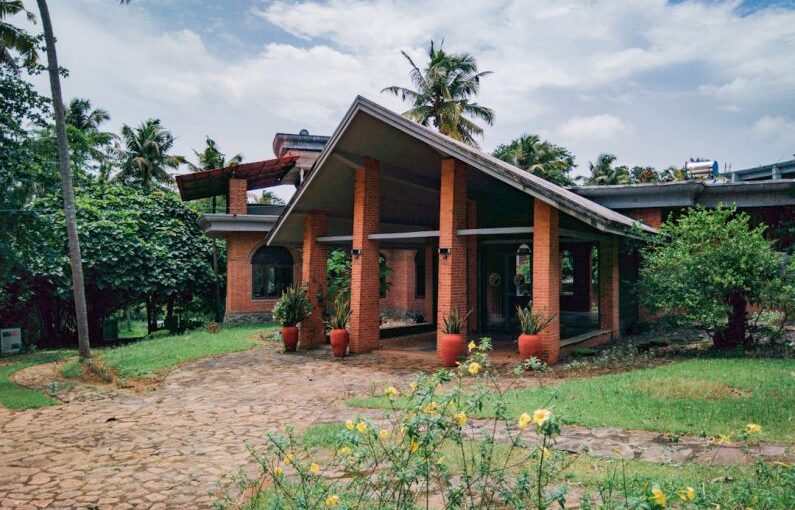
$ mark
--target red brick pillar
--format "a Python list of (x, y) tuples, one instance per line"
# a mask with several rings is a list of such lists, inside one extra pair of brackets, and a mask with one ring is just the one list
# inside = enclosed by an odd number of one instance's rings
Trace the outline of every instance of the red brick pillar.
[(378, 232), (380, 221), (379, 166), (376, 160), (366, 156), (364, 166), (355, 170), (354, 208), (353, 213), (353, 237), (352, 246), (354, 250), (361, 250), (360, 255), (352, 257), (351, 300), (352, 315), (350, 321), (350, 351), (354, 353), (364, 353), (378, 348), (380, 344), (379, 289), (379, 241), (370, 240), (367, 236)]
[(599, 306), (600, 328), (611, 330), (613, 338), (619, 337), (619, 265), (618, 238), (613, 236), (599, 243)]
[(325, 245), (316, 241), (317, 237), (326, 235), (328, 218), (327, 213), (323, 211), (312, 211), (305, 217), (302, 262), (302, 283), (312, 304), (312, 314), (302, 322), (300, 330), (300, 342), (302, 348), (308, 349), (321, 344), (325, 341), (325, 327), (323, 316), (325, 309), (324, 304), (327, 293), (327, 273), (326, 269), (327, 249)]
[(555, 317), (546, 329), (541, 332), (543, 361), (550, 364), (558, 361), (560, 349), (560, 282), (561, 278), (560, 267), (559, 234), (558, 229), (559, 217), (558, 210), (552, 206), (536, 198), (534, 202), (533, 230), (533, 245), (532, 249), (533, 259), (533, 310)]
[(573, 276), (574, 293), (573, 300), (573, 311), (590, 311), (591, 307), (592, 267), (591, 261), (592, 243), (579, 243), (572, 246), (571, 251), (573, 258), (574, 267)]
[(434, 275), (433, 271), (434, 265), (434, 258), (436, 255), (434, 246), (430, 243), (427, 243), (424, 248), (425, 258), (425, 291), (423, 307), (424, 320), (427, 322), (432, 323), (435, 317), (434, 288)]
[(229, 214), (243, 215), (247, 213), (247, 180), (245, 179), (229, 178), (228, 199), (228, 206)]
[[(439, 250), (451, 250), (447, 255), (439, 254), (438, 273), (437, 338), (437, 354), (442, 336), (443, 319), (453, 310), (458, 309), (464, 314), (468, 311), (467, 290), (467, 242), (464, 236), (458, 236), (457, 231), (466, 227), (467, 199), (466, 164), (452, 158), (442, 159), (441, 170)], [(461, 332), (466, 337), (466, 330)]]
[[(477, 236), (471, 235), (466, 237), (467, 245), (467, 291), (468, 309), (472, 311), (468, 323), (468, 331), (475, 333), (478, 329), (477, 292)], [(471, 200), (467, 205), (467, 228), (473, 229), (477, 227), (477, 203)]]

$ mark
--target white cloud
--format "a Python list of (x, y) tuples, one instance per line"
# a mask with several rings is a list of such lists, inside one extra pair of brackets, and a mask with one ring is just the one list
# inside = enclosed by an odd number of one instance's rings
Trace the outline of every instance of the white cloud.
[[(664, 0), (494, 0), (439, 0), (420, 3), (408, 0), (338, 0), (258, 3), (253, 16), (230, 17), (213, 29), (235, 34), (239, 26), (261, 23), (265, 33), (291, 34), (278, 41), (263, 39), (222, 57), (214, 50), (225, 38), (203, 35), (192, 27), (177, 26), (155, 16), (157, 3), (136, 2), (124, 7), (105, 0), (51, 1), (62, 64), (72, 72), (64, 84), (66, 97), (85, 96), (111, 113), (115, 127), (158, 116), (177, 137), (177, 149), (184, 155), (203, 145), (205, 135), (211, 135), (229, 153), (242, 152), (248, 160), (271, 157), (270, 143), (275, 132), (307, 128), (314, 133), (331, 133), (355, 95), (362, 94), (401, 112), (404, 107), (396, 98), (379, 93), (385, 85), (408, 84), (407, 66), (400, 49), (423, 63), (428, 41), (445, 39), (445, 48), (475, 54), (482, 69), (495, 72), (484, 80), (478, 101), (496, 110), (496, 124), (488, 128), (482, 145), (488, 149), (523, 133), (550, 133), (573, 151), (582, 167), (600, 151), (616, 152), (621, 163), (665, 166), (693, 155), (709, 155), (738, 167), (779, 157), (782, 139), (763, 134), (788, 131), (795, 114), (795, 10), (768, 8), (749, 14), (737, 13), (736, 2), (668, 2)], [(43, 91), (48, 87), (43, 77), (38, 79)], [(186, 1), (186, 8), (203, 8)], [(24, 0), (35, 11), (35, 2)]]
[(570, 119), (560, 127), (559, 131), (562, 136), (573, 141), (577, 139), (602, 140), (608, 140), (631, 131), (631, 127), (619, 118), (608, 114), (602, 114), (586, 117), (574, 117)]
[(795, 142), (795, 120), (778, 116), (771, 116), (767, 115), (760, 118), (752, 125), (750, 129), (754, 136), (764, 140), (788, 140), (791, 142)]

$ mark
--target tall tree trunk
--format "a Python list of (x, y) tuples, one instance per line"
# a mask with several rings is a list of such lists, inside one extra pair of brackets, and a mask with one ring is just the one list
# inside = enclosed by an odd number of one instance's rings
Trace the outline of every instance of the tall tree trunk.
[(66, 132), (64, 106), (61, 89), (54, 34), (46, 0), (37, 0), (44, 32), (48, 63), (48, 71), (52, 93), (52, 97), (58, 146), (59, 166), (63, 190), (64, 210), (68, 239), (78, 335), (78, 343), (79, 357), (84, 360), (90, 358), (90, 345), (86, 303), (81, 254), (80, 249), (74, 200), (74, 193), (70, 163), (68, 142)]
[(146, 300), (147, 331), (149, 335), (157, 330), (157, 315), (155, 306), (153, 298), (147, 297)]

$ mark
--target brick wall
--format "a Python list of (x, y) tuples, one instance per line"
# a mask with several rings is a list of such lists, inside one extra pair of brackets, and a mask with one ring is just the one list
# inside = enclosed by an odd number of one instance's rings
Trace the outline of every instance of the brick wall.
[[(468, 287), (467, 276), (467, 239), (457, 234), (457, 230), (465, 228), (467, 209), (466, 167), (464, 163), (451, 158), (442, 160), (441, 169), (440, 214), (440, 224), (439, 249), (450, 248), (452, 252), (446, 256), (439, 255), (437, 320), (439, 327), (437, 334), (437, 349), (442, 336), (441, 328), (444, 318), (452, 310), (457, 308), (465, 313), (468, 305), (467, 291)], [(466, 331), (461, 332), (466, 336)]]
[(379, 275), (379, 241), (367, 239), (369, 235), (378, 232), (380, 223), (379, 166), (376, 160), (365, 157), (364, 166), (355, 170), (353, 225), (353, 235), (352, 248), (361, 250), (361, 255), (352, 257), (351, 300), (352, 315), (350, 322), (350, 350), (354, 353), (363, 353), (378, 348), (380, 320), (379, 311), (380, 288)]
[(555, 319), (540, 334), (542, 342), (542, 358), (547, 363), (554, 363), (558, 361), (560, 353), (560, 281), (561, 277), (560, 266), (559, 236), (558, 231), (559, 217), (558, 210), (552, 206), (538, 199), (534, 199), (533, 225), (534, 229), (532, 254), (533, 258), (533, 310), (548, 315), (554, 315)]
[(416, 297), (416, 269), (414, 260), (417, 250), (413, 249), (383, 249), (379, 252), (385, 256), (387, 265), (392, 272), (388, 278), (389, 289), (385, 297), (380, 299), (380, 310), (395, 310), (399, 312), (416, 311), (423, 312), (425, 299)]
[[(230, 234), (227, 238), (227, 281), (226, 312), (229, 316), (236, 314), (267, 313), (271, 311), (277, 299), (252, 299), (252, 273), (251, 258), (255, 251), (264, 243), (265, 234), (261, 233), (240, 232)], [(287, 248), (293, 257), (294, 269), (293, 279), (295, 283), (300, 276), (299, 270), (301, 262), (300, 255), (297, 251)]]
[(230, 178), (229, 182), (228, 205), (230, 214), (236, 214), (240, 215), (247, 214), (247, 181), (243, 179)]
[(625, 215), (635, 220), (640, 221), (646, 225), (656, 229), (660, 227), (662, 222), (662, 213), (660, 208), (637, 208), (633, 209), (629, 209), (621, 212)]
[(303, 254), (301, 284), (306, 290), (313, 309), (309, 317), (302, 322), (300, 329), (300, 340), (302, 348), (310, 348), (322, 344), (325, 340), (325, 327), (323, 316), (325, 309), (323, 300), (327, 293), (327, 278), (326, 273), (327, 249), (324, 244), (316, 242), (316, 238), (326, 234), (328, 217), (326, 212), (320, 211), (313, 211), (306, 215), (304, 223)]

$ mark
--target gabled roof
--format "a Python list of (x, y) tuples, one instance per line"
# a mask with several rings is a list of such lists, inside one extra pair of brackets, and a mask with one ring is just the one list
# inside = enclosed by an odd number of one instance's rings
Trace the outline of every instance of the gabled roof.
[(225, 195), (228, 191), (228, 180), (233, 177), (247, 180), (247, 190), (255, 190), (278, 185), (284, 176), (296, 163), (300, 156), (289, 154), (275, 159), (247, 163), (215, 169), (185, 174), (175, 176), (182, 200), (187, 201), (219, 195)]
[(453, 157), (465, 163), (475, 170), (482, 172), (556, 208), (602, 231), (622, 235), (629, 235), (634, 225), (647, 232), (656, 232), (652, 228), (589, 200), (488, 154), (410, 120), (362, 96), (357, 96), (316, 161), (312, 171), (307, 179), (292, 198), (286, 210), (269, 235), (268, 243), (275, 239), (285, 222), (324, 167), (346, 131), (357, 115), (365, 114), (392, 127), (429, 146), (446, 157)]

